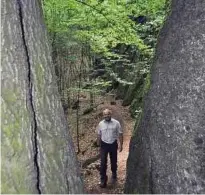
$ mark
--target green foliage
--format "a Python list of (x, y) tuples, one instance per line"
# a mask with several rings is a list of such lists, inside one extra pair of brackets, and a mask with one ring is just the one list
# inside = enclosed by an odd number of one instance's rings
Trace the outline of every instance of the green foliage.
[(137, 46), (138, 49), (143, 52), (148, 52), (148, 47), (140, 36), (140, 34), (136, 33), (136, 28), (143, 28), (138, 25), (136, 27), (135, 23), (127, 16), (133, 15), (136, 16), (140, 15), (151, 16), (155, 16), (159, 10), (162, 10), (165, 0), (160, 0), (156, 1), (152, 0), (146, 0), (148, 1), (141, 0), (129, 2), (121, 0), (118, 1), (110, 0), (100, 2), (97, 0), (82, 1), (74, 0), (44, 0), (43, 7), (47, 26), (50, 33), (58, 33), (60, 34), (69, 32), (70, 35), (69, 40), (71, 37), (78, 42), (85, 43), (90, 45), (93, 52), (103, 54), (107, 56), (111, 55), (110, 49), (116, 47), (118, 44), (133, 45)]
[(79, 92), (87, 92), (95, 94), (98, 94), (105, 91), (106, 88), (111, 86), (112, 84), (112, 82), (110, 81), (106, 81), (99, 79), (101, 80), (98, 80), (94, 82), (84, 82), (82, 83), (82, 87), (71, 87), (67, 90), (70, 92), (74, 92), (76, 93)]
[[(100, 56), (101, 60), (106, 66), (107, 73), (106, 74), (107, 77), (100, 81), (90, 80), (90, 84), (84, 84), (90, 87), (80, 88), (74, 86), (70, 87), (68, 91), (83, 90), (98, 92), (112, 84), (111, 81), (116, 81), (124, 86), (127, 85), (132, 85), (138, 75), (149, 74), (154, 55), (159, 31), (162, 26), (169, 5), (167, 0), (105, 0), (101, 1), (97, 0), (43, 0), (43, 6), (44, 14), (52, 45), (66, 51), (76, 45), (89, 47), (88, 58), (92, 59), (89, 63), (91, 68), (93, 67), (93, 56)], [(66, 54), (64, 58), (74, 64), (77, 64), (77, 55), (68, 55)], [(146, 21), (142, 24), (137, 20), (139, 16), (145, 17)], [(134, 105), (138, 105), (136, 110), (142, 110), (137, 100)], [(146, 87), (148, 82), (146, 79), (141, 87)], [(123, 70), (119, 72), (119, 65), (123, 65)], [(131, 48), (128, 53), (125, 52), (127, 47)]]

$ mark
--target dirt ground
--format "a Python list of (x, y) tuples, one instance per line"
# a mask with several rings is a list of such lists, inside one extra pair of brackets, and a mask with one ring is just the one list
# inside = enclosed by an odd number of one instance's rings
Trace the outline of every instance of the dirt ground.
[[(99, 101), (104, 101), (104, 104), (98, 106), (95, 110), (90, 113), (86, 115), (81, 115), (79, 122), (79, 131), (80, 137), (79, 139), (80, 153), (77, 148), (76, 126), (76, 122), (75, 117), (76, 119), (75, 110), (70, 113), (70, 128), (73, 135), (74, 144), (75, 144), (76, 153), (78, 153), (78, 159), (80, 163), (82, 175), (84, 180), (85, 192), (91, 194), (122, 194), (123, 192), (126, 174), (126, 164), (128, 156), (129, 148), (129, 144), (131, 136), (132, 131), (134, 127), (134, 119), (130, 115), (129, 111), (129, 107), (123, 107), (120, 100), (115, 101), (116, 105), (110, 106), (110, 102), (103, 98)], [(99, 171), (100, 163), (99, 159), (94, 161), (88, 165), (81, 167), (91, 159), (93, 159), (99, 155), (99, 148), (95, 146), (96, 136), (96, 127), (100, 120), (102, 120), (102, 110), (108, 107), (111, 108), (113, 111), (114, 118), (120, 120), (122, 124), (124, 133), (123, 134), (123, 151), (118, 153), (118, 170), (117, 172), (118, 178), (117, 182), (113, 187), (110, 183), (111, 176), (110, 163), (109, 156), (108, 159), (108, 167), (107, 171), (108, 179), (108, 184), (106, 188), (100, 188), (99, 184), (100, 182), (100, 178)], [(83, 106), (81, 106), (82, 111), (83, 110)]]

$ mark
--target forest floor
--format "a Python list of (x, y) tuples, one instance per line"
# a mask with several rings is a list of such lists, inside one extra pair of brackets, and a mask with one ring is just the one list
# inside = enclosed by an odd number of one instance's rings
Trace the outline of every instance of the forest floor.
[[(82, 175), (84, 180), (85, 192), (91, 194), (121, 194), (123, 193), (126, 174), (126, 164), (128, 156), (129, 148), (129, 144), (133, 128), (134, 128), (134, 119), (130, 115), (129, 111), (129, 107), (123, 107), (120, 100), (115, 100), (116, 105), (110, 105), (110, 101), (108, 101), (107, 97), (98, 98), (98, 103), (103, 101), (105, 103), (100, 105), (90, 113), (85, 115), (82, 114), (84, 109), (86, 108), (86, 100), (79, 102), (81, 102), (79, 115), (79, 142), (80, 150), (78, 150), (77, 143), (76, 129), (77, 125), (76, 118), (76, 110), (72, 110), (68, 116), (70, 116), (69, 119), (70, 130), (71, 130), (78, 159), (80, 164), (81, 170)], [(123, 134), (124, 141), (123, 146), (123, 151), (118, 153), (118, 172), (117, 170), (118, 179), (115, 185), (111, 185), (110, 180), (111, 178), (110, 161), (108, 156), (108, 167), (107, 171), (108, 179), (108, 184), (106, 188), (100, 188), (100, 179), (99, 170), (100, 166), (99, 153), (99, 149), (96, 145), (96, 127), (102, 118), (102, 111), (108, 107), (113, 111), (113, 117), (120, 121), (122, 124), (124, 133)]]

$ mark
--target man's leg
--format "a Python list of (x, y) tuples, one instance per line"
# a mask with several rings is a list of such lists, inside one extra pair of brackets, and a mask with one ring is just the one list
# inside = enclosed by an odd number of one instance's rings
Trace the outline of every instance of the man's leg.
[(111, 165), (112, 177), (112, 181), (115, 182), (117, 178), (117, 150), (118, 148), (117, 141), (113, 143), (110, 149), (111, 149), (109, 153), (110, 157)]
[(100, 158), (101, 158), (100, 174), (101, 178), (101, 187), (106, 187), (107, 177), (106, 173), (107, 167), (107, 162), (108, 150), (106, 144), (107, 143), (101, 142)]

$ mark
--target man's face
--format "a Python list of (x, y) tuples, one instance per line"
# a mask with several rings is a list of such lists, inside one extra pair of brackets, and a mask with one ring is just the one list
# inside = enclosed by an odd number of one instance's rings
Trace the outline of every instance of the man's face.
[(107, 112), (103, 113), (103, 116), (106, 121), (110, 121), (111, 119), (111, 113)]

